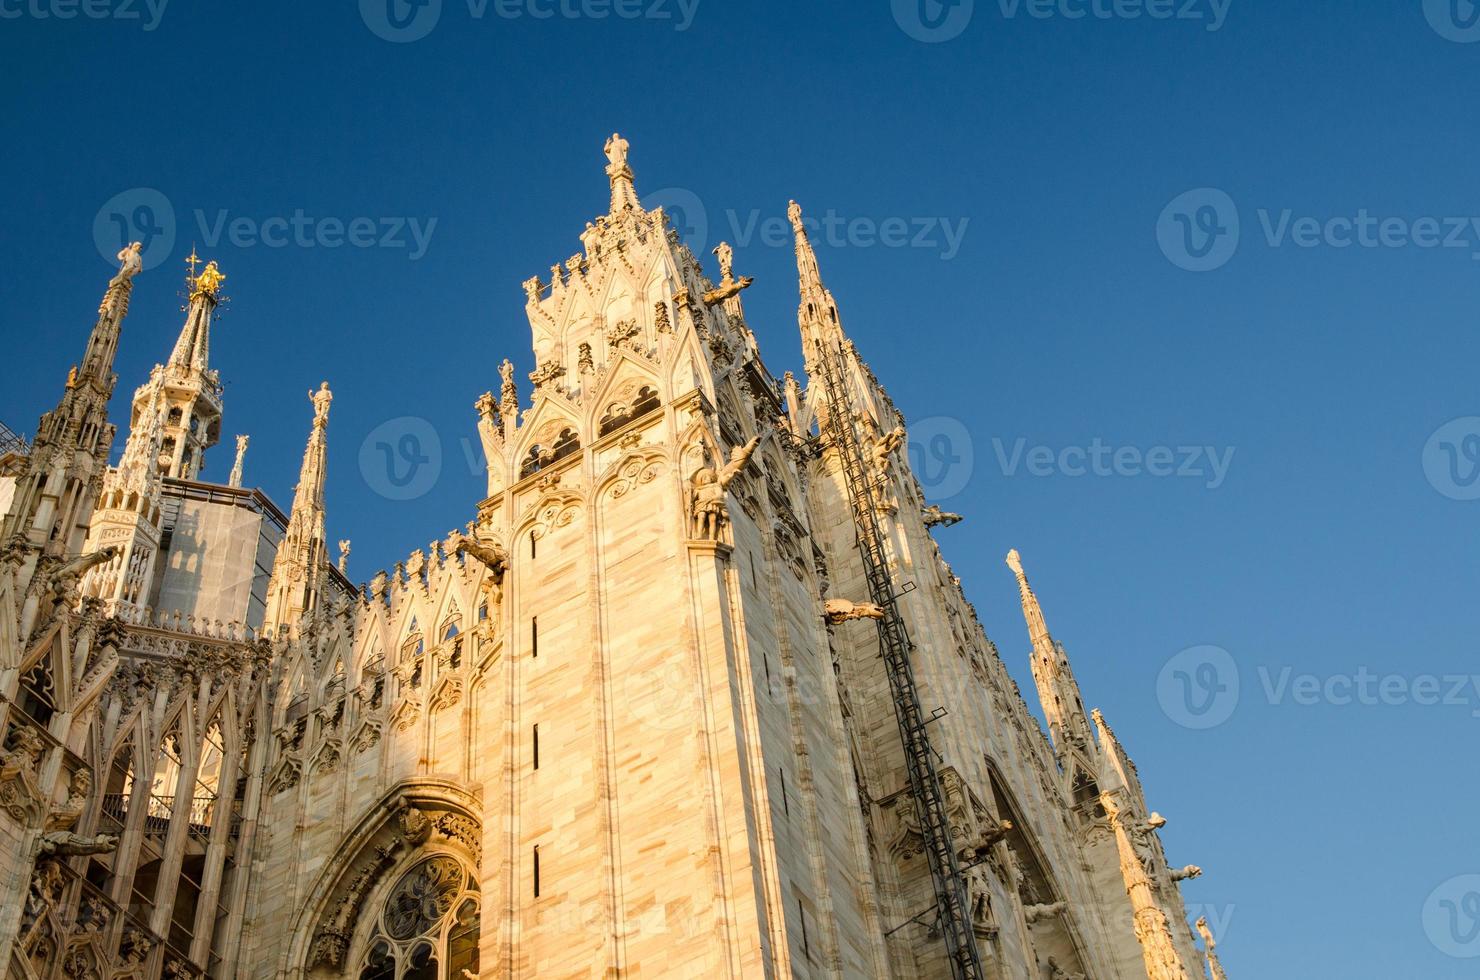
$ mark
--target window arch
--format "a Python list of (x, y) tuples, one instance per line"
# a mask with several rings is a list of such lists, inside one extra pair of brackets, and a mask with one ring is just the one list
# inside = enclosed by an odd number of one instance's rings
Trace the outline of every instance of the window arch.
[(460, 859), (445, 853), (427, 856), (402, 874), (391, 889), (382, 907), (378, 910), (374, 928), (358, 967), (359, 980), (458, 980), (479, 974), (479, 927), (480, 905), (476, 877)]

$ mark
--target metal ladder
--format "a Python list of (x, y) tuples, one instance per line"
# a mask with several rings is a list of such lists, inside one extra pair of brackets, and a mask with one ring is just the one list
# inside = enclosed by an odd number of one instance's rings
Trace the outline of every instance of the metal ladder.
[(981, 980), (985, 976), (971, 927), (968, 892), (954, 851), (944, 795), (926, 725), (936, 717), (924, 714), (909, 657), (912, 645), (898, 606), (900, 592), (896, 590), (884, 550), (884, 537), (877, 517), (875, 488), (865, 465), (862, 443), (853, 409), (854, 405), (840, 346), (830, 350), (819, 340), (815, 347), (829, 404), (825, 434), (840, 456), (856, 527), (859, 549), (873, 602), (886, 613), (877, 624), (882, 658), (885, 662), (906, 761), (911, 792), (915, 802), (935, 892), (937, 917), (955, 980)]

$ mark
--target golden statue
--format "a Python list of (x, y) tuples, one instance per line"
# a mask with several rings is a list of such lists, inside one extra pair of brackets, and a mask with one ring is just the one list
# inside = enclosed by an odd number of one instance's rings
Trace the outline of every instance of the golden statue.
[(192, 289), (191, 296), (192, 300), (202, 297), (216, 299), (221, 285), (226, 279), (225, 275), (221, 273), (215, 261), (210, 261), (200, 273), (191, 280)]

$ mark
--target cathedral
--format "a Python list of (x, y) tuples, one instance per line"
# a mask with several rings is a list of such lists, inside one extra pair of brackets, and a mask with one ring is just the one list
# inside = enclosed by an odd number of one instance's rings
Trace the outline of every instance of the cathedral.
[(586, 226), (577, 255), (523, 284), (537, 370), (521, 381), (508, 360), (473, 410), (487, 465), (486, 495), (446, 521), (460, 528), (356, 585), (331, 553), (325, 504), (333, 394), (325, 383), (301, 407), (308, 439), (289, 509), (244, 484), (245, 436), (225, 486), (201, 479), (205, 455), (221, 442), (226, 409), (209, 342), (226, 275), (191, 255), (184, 325), (166, 360), (135, 388), (119, 462), (108, 413), (141, 247), (124, 248), (78, 362), (55, 364), (60, 398), (29, 442), (9, 441), (0, 457), (0, 949), (10, 980), (616, 978), (989, 978), (993, 980), (1226, 980), (1206, 922), (1189, 925), (1178, 884), (1202, 871), (1168, 863), (1139, 773), (1103, 715), (1089, 709), (1016, 551), (1010, 555), (1044, 727), (1030, 710), (936, 543), (960, 517), (926, 501), (907, 459), (907, 423), (848, 336), (797, 204), (793, 204), (804, 378), (768, 372), (747, 319), (732, 249), (720, 245), (714, 281), (660, 210), (641, 205), (625, 139), (607, 141), (609, 211)]

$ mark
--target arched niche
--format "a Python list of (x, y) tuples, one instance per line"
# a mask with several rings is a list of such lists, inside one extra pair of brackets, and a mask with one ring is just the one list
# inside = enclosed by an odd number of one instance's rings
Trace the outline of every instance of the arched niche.
[(336, 856), (316, 882), (298, 919), (289, 953), (288, 975), (296, 978), (365, 977), (375, 980), (463, 980), (463, 969), (477, 974), (481, 824), (477, 798), (452, 782), (419, 780), (402, 783), (374, 805), (335, 850)]

